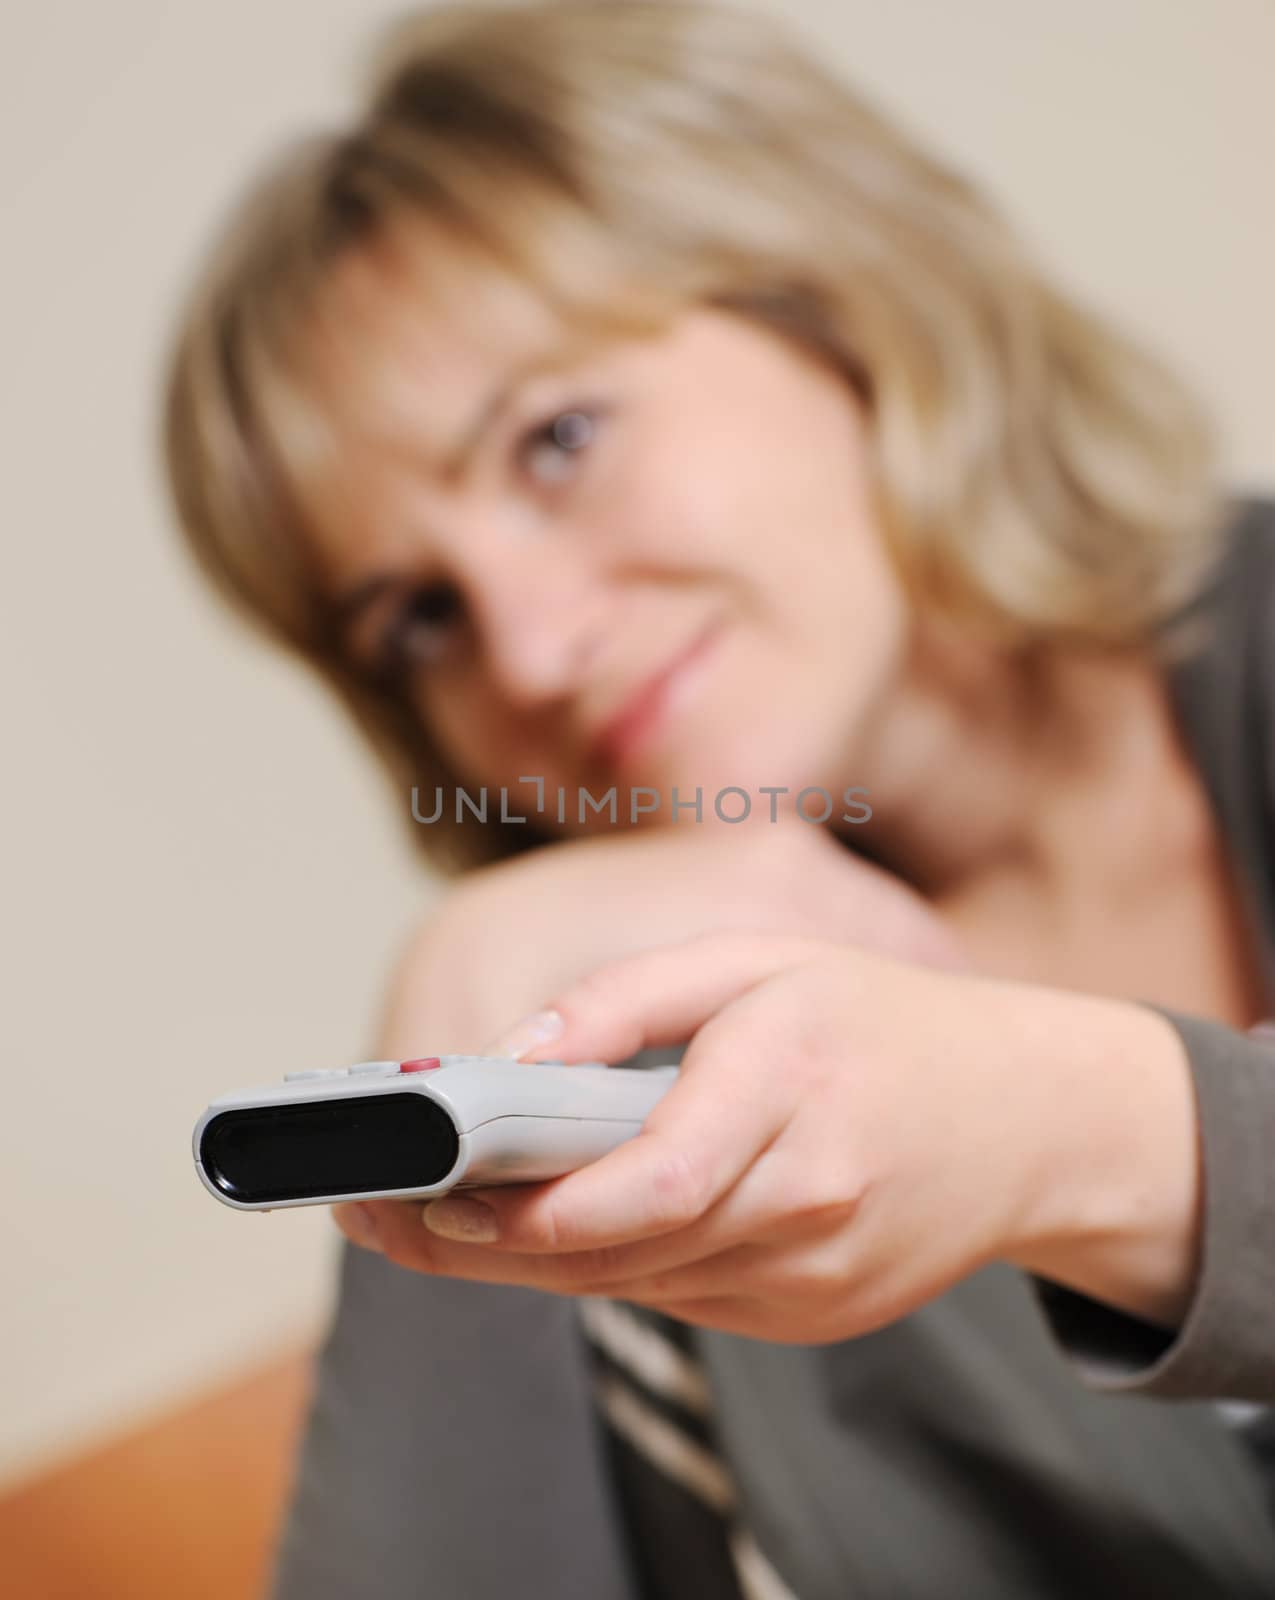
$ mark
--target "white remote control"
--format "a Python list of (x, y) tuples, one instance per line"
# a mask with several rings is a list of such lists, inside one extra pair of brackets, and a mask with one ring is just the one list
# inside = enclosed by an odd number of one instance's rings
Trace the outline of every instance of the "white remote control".
[(639, 1132), (647, 1115), (675, 1080), (679, 1067), (625, 1068), (602, 1064), (524, 1063), (501, 1058), (453, 1055), (400, 1061), (370, 1061), (347, 1067), (290, 1073), (281, 1085), (236, 1091), (214, 1101), (195, 1125), (193, 1143), (197, 1174), (213, 1195), (233, 1208), (259, 1211), (371, 1198), (428, 1197), (458, 1187), (538, 1181), (559, 1176), (595, 1160)]

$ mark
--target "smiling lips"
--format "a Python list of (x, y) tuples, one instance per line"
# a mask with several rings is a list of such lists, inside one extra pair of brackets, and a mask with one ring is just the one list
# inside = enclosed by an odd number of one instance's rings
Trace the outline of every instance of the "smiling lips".
[(593, 741), (591, 751), (595, 758), (612, 767), (622, 765), (655, 733), (688, 671), (702, 659), (716, 634), (716, 627), (712, 624), (698, 635), (689, 646), (648, 679), (621, 706), (618, 712), (605, 723)]

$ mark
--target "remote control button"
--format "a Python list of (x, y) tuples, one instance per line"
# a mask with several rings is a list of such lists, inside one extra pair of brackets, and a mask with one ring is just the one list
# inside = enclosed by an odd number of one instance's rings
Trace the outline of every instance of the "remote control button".
[(414, 1073), (435, 1070), (441, 1067), (442, 1063), (440, 1058), (436, 1057), (420, 1058), (401, 1062), (398, 1067), (400, 1073)]
[(369, 1076), (390, 1075), (398, 1072), (400, 1064), (396, 1061), (373, 1061), (355, 1064), (348, 1069), (351, 1076)]

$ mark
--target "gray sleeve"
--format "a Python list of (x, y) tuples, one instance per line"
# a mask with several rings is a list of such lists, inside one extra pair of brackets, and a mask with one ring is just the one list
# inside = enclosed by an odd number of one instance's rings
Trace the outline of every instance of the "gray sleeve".
[(348, 1246), (344, 1250), (336, 1313), (317, 1364), (313, 1395), (270, 1591), (273, 1600), (510, 1600), (511, 1596), (589, 1596), (591, 1600), (635, 1600), (592, 1404), (586, 1348), (569, 1299), (513, 1286), (428, 1277), (393, 1266), (377, 1255)]
[(1057, 1285), (1032, 1279), (1049, 1328), (1087, 1386), (1095, 1390), (1184, 1399), (1234, 1399), (1275, 1403), (1275, 1043), (1214, 1022), (1155, 1007), (1177, 1029), (1186, 1049), (1197, 1100), (1203, 1167), (1203, 1235), (1200, 1265), (1187, 1313), (1179, 1330), (1167, 1331)]

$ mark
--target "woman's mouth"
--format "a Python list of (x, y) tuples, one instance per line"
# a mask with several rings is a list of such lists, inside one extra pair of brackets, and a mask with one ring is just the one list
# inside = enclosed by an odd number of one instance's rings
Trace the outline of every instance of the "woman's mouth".
[(714, 622), (701, 631), (690, 644), (644, 682), (603, 726), (593, 741), (591, 754), (601, 763), (613, 769), (620, 769), (645, 751), (658, 735), (676, 707), (684, 701), (712, 651), (720, 631), (720, 623)]

